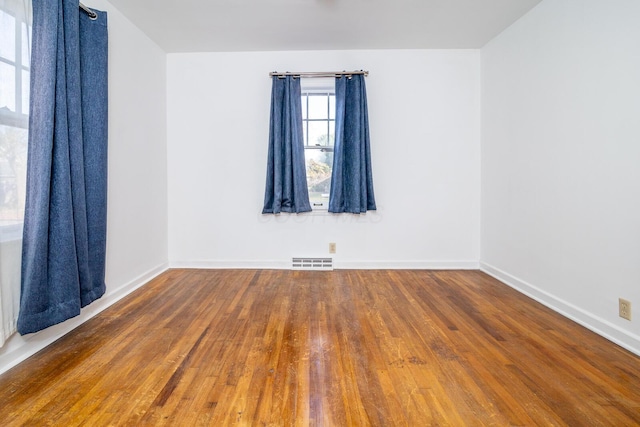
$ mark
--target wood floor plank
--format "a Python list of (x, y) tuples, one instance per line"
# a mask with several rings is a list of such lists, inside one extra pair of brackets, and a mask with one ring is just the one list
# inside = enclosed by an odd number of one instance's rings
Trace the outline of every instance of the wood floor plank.
[(478, 271), (359, 270), (326, 272), (262, 270), (170, 270), (0, 377), (0, 418), (3, 426), (223, 426), (227, 425), (250, 426), (539, 426), (640, 426), (640, 358)]

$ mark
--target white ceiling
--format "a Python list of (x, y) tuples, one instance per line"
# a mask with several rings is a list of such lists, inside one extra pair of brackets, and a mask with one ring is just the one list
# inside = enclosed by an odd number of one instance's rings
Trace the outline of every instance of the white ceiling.
[[(407, 49), (414, 48), (439, 49), (480, 48), (523, 15), (542, 0), (110, 0), (110, 2), (167, 52), (321, 50), (364, 49)], [(90, 5), (90, 0), (84, 0), (85, 4)]]

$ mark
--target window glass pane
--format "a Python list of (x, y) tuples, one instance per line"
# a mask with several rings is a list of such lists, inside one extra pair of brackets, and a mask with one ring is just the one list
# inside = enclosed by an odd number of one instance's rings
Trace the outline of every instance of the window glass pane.
[(11, 225), (23, 222), (24, 210), (26, 182), (27, 144), (27, 135), (28, 131), (24, 129), (0, 125), (0, 226)]
[(326, 94), (311, 94), (308, 96), (309, 102), (309, 109), (308, 113), (310, 119), (328, 119), (328, 98)]
[(329, 118), (331, 119), (335, 119), (335, 95), (331, 94), (329, 98)]
[(302, 109), (302, 116), (303, 120), (306, 120), (307, 118), (307, 97), (306, 95), (302, 95), (301, 99)]
[(26, 68), (30, 68), (30, 58), (31, 26), (27, 27), (26, 23), (22, 23), (22, 36), (21, 40), (22, 54), (22, 66)]
[(15, 18), (7, 13), (0, 10), (0, 56), (1, 56), (15, 63)]
[(328, 203), (331, 183), (331, 174), (333, 162), (333, 152), (327, 152), (317, 149), (306, 149), (305, 154), (307, 173), (307, 180), (310, 202), (313, 208), (314, 203)]
[(308, 123), (308, 128), (309, 140), (307, 145), (316, 146), (326, 146), (330, 145), (329, 137), (328, 132), (328, 121), (312, 121)]
[(330, 146), (334, 146), (335, 126), (335, 121), (329, 121), (328, 125), (329, 125), (328, 145)]
[(0, 61), (0, 109), (7, 107), (12, 112), (16, 112), (15, 103), (16, 90), (15, 85), (15, 67)]
[(22, 113), (28, 116), (29, 112), (29, 108), (30, 80), (30, 72), (22, 70)]
[(305, 147), (307, 144), (308, 146), (307, 141), (307, 122), (305, 121), (303, 121), (303, 139)]

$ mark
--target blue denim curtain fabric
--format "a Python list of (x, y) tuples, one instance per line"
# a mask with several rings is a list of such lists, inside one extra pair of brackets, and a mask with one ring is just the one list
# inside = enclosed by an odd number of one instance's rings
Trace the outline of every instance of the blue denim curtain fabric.
[(96, 11), (98, 18), (93, 20), (78, 8), (78, 0), (40, 0), (33, 2), (33, 29), (29, 144), (28, 151), (27, 188), (23, 242), (21, 295), (18, 331), (22, 334), (35, 332), (78, 315), (81, 308), (101, 297), (105, 291), (105, 279), (107, 172), (107, 18), (105, 12)]
[(272, 83), (271, 113), (267, 173), (263, 214), (277, 214), (281, 212), (298, 213), (311, 211), (307, 185), (303, 135), (300, 79), (289, 76), (281, 79), (274, 75)]
[(345, 76), (336, 78), (335, 84), (336, 104), (336, 110), (334, 156), (328, 212), (339, 213), (345, 212), (357, 214), (376, 209), (373, 187), (366, 92), (364, 75), (354, 75), (350, 78)]

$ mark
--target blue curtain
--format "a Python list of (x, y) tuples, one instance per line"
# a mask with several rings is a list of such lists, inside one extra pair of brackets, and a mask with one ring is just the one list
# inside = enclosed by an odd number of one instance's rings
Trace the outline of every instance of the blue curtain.
[(39, 0), (33, 2), (33, 22), (29, 144), (28, 149), (27, 188), (23, 242), (21, 295), (18, 331), (22, 334), (35, 332), (78, 315), (81, 308), (101, 297), (105, 291), (107, 146), (107, 13), (96, 11), (98, 17), (94, 20), (78, 8), (78, 0)]
[(337, 77), (335, 82), (336, 108), (334, 155), (329, 204), (328, 212), (339, 213), (345, 212), (357, 214), (376, 209), (374, 194), (373, 190), (366, 91), (364, 75), (354, 75), (350, 77)]
[(311, 211), (307, 186), (303, 136), (300, 79), (289, 76), (282, 78), (273, 76), (272, 83), (271, 113), (267, 173), (263, 214), (277, 214), (281, 212), (299, 213)]

